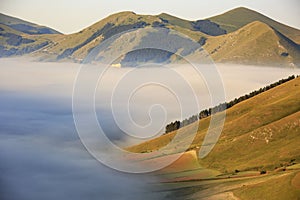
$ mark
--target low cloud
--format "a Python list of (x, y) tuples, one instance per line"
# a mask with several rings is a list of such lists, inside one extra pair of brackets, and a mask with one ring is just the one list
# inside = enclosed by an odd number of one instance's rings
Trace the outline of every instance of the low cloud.
[[(35, 63), (22, 60), (2, 59), (0, 63), (0, 191), (1, 199), (13, 200), (18, 199), (30, 200), (41, 199), (142, 199), (159, 199), (164, 197), (165, 193), (153, 193), (149, 182), (156, 181), (154, 177), (146, 175), (132, 175), (117, 172), (102, 165), (89, 154), (80, 142), (73, 119), (72, 106), (72, 96), (73, 86), (80, 65), (61, 63)], [(182, 115), (175, 97), (161, 86), (144, 87), (132, 96), (130, 107), (130, 115), (137, 124), (144, 126), (154, 120), (167, 123), (181, 117), (186, 117), (199, 111), (187, 108), (187, 112)], [(127, 102), (122, 101), (128, 97), (125, 88), (131, 88), (135, 78), (124, 79), (124, 75), (129, 73), (131, 69), (112, 69), (98, 87), (96, 97), (96, 109), (98, 120), (108, 137), (118, 143), (129, 145), (128, 141), (136, 142), (141, 140), (132, 139), (121, 130), (116, 123), (111, 109), (110, 98), (115, 85), (122, 78), (123, 82), (118, 91), (120, 92), (115, 100), (115, 108), (127, 108)], [(221, 74), (225, 87), (226, 101), (234, 98), (293, 74), (300, 74), (299, 70), (264, 67), (240, 66), (229, 66), (221, 65), (217, 67)], [(199, 80), (197, 75), (184, 66), (178, 66), (173, 69), (184, 77), (181, 81), (186, 81), (196, 92), (197, 101), (200, 102), (199, 109), (205, 108), (211, 104), (208, 92), (203, 80)], [(165, 78), (171, 89), (181, 91), (179, 95), (186, 106), (193, 97), (178, 80), (178, 77), (168, 76), (158, 68), (151, 68), (142, 70), (136, 79), (140, 79), (144, 76), (156, 76), (158, 80)], [(127, 130), (134, 132), (137, 127), (133, 124), (124, 123), (120, 125)], [(125, 112), (118, 112), (118, 121), (125, 122), (129, 119)], [(161, 116), (163, 110), (159, 107), (150, 107), (154, 104), (162, 104), (168, 116)], [(159, 131), (163, 131), (164, 125)]]

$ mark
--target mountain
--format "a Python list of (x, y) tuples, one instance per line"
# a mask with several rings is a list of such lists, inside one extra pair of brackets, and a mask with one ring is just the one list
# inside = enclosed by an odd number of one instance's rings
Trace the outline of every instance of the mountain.
[(8, 16), (4, 14), (0, 13), (0, 24), (2, 24), (8, 26), (13, 29), (21, 32), (24, 33), (32, 35), (41, 34), (60, 34), (59, 32), (53, 29), (43, 26), (42, 26), (32, 23), (14, 17)]
[(0, 57), (5, 57), (26, 55), (35, 52), (39, 50), (42, 51), (45, 47), (54, 43), (57, 38), (63, 37), (63, 35), (56, 31), (50, 28), (44, 26), (40, 26), (17, 18), (11, 17), (0, 13)]
[(35, 35), (29, 35), (11, 28), (11, 27), (1, 24), (0, 25), (0, 57), (18, 56), (28, 54), (41, 49), (52, 43), (51, 37), (46, 37)]
[[(168, 21), (163, 19), (158, 16), (142, 15), (138, 15), (132, 12), (122, 12), (120, 13), (114, 14), (88, 27), (77, 33), (71, 34), (66, 36), (64, 40), (59, 43), (58, 45), (48, 48), (48, 51), (52, 52), (53, 56), (43, 55), (42, 57), (47, 60), (51, 60), (56, 59), (61, 60), (70, 59), (76, 61), (80, 61), (85, 58), (90, 51), (99, 44), (106, 39), (111, 37), (114, 35), (139, 28), (139, 29), (148, 27), (159, 28), (163, 28), (175, 30), (180, 33), (184, 34), (197, 41), (198, 41), (203, 37), (208, 37), (205, 33), (195, 30), (186, 29), (186, 27), (169, 24)], [(56, 56), (55, 58), (54, 53)]]
[(215, 62), (228, 63), (235, 63), (259, 65), (273, 65), (276, 63), (277, 66), (295, 66), (300, 64), (300, 46), (275, 29), (272, 28), (268, 25), (259, 21), (254, 21), (231, 33), (215, 37), (208, 38), (206, 43), (203, 47), (209, 54)]
[(266, 24), (280, 32), (295, 42), (295, 43), (300, 44), (300, 34), (299, 30), (288, 26), (278, 22), (268, 17), (250, 9), (242, 7), (241, 7), (234, 9), (227, 12), (223, 14), (219, 15), (209, 18), (207, 19), (209, 20), (216, 23), (220, 25), (220, 27), (227, 31), (229, 33), (237, 30), (250, 23), (255, 21), (259, 21)]
[[(92, 50), (106, 39), (123, 32), (131, 31), (133, 36), (136, 28), (145, 30), (140, 32), (144, 37), (139, 36), (128, 39), (128, 35), (117, 39), (118, 42), (114, 42), (107, 44), (109, 49), (114, 50), (115, 54), (121, 51), (116, 51), (120, 46), (127, 47), (122, 51), (127, 51), (129, 55), (118, 55), (122, 57), (118, 62), (131, 66), (128, 61), (138, 61), (135, 65), (140, 61), (152, 61), (156, 62), (163, 61), (167, 63), (173, 62), (172, 54), (160, 51), (146, 50), (146, 53), (140, 52), (130, 52), (139, 47), (141, 43), (148, 43), (141, 40), (147, 40), (146, 35), (153, 35), (151, 28), (161, 28), (177, 31), (180, 36), (186, 35), (202, 46), (215, 62), (225, 62), (243, 64), (266, 65), (274, 65), (284, 67), (290, 67), (299, 66), (299, 60), (300, 56), (298, 44), (294, 42), (296, 36), (300, 34), (300, 31), (279, 23), (254, 11), (244, 8), (238, 8), (221, 15), (204, 20), (190, 21), (178, 18), (174, 16), (164, 13), (155, 16), (145, 15), (139, 15), (132, 12), (123, 12), (112, 15), (77, 33), (66, 36), (64, 40), (55, 46), (51, 46), (39, 56), (45, 60), (72, 60), (76, 62), (81, 62)], [(201, 47), (193, 51), (187, 50), (191, 55), (183, 55), (196, 60)], [(156, 39), (152, 43), (159, 41), (163, 43), (167, 41)], [(227, 22), (226, 27), (223, 21)], [(173, 45), (172, 49), (177, 45)], [(174, 52), (178, 52), (177, 48)], [(48, 50), (51, 54), (47, 54)], [(144, 32), (149, 30), (149, 33)], [(126, 61), (122, 62), (123, 58)], [(186, 47), (189, 45), (182, 45)]]
[[(214, 62), (243, 64), (266, 65), (285, 67), (300, 67), (299, 38), (300, 30), (284, 25), (256, 12), (246, 8), (237, 8), (223, 14), (203, 20), (189, 21), (164, 13), (157, 15), (141, 15), (127, 11), (114, 14), (88, 27), (77, 33), (67, 35), (53, 34), (38, 34), (38, 30), (28, 33), (28, 30), (16, 30), (19, 26), (11, 26), (20, 23), (20, 20), (2, 15), (3, 20), (9, 27), (16, 31), (29, 35), (34, 35), (47, 40), (48, 44), (44, 45), (40, 50), (30, 51), (21, 51), (41, 61), (48, 61), (73, 62), (82, 63), (88, 60), (92, 62), (101, 62), (110, 60), (112, 56), (116, 59), (111, 63), (115, 66), (135, 66), (141, 63), (153, 62), (160, 63), (176, 63), (184, 61), (183, 57), (187, 58), (194, 61), (200, 60), (206, 56), (212, 58)], [(22, 55), (13, 49), (10, 53), (3, 54), (2, 57)], [(95, 59), (85, 59), (92, 53)], [(4, 43), (2, 46), (7, 49), (12, 47)], [(164, 46), (168, 47), (163, 50), (155, 48)], [(140, 47), (145, 47), (145, 50), (141, 50)], [(152, 44), (153, 49), (148, 48)], [(115, 41), (112, 41), (113, 36)]]

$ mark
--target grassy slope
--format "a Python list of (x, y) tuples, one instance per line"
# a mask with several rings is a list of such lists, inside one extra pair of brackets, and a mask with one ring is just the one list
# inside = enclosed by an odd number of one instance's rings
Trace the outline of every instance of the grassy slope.
[(3, 24), (8, 26), (20, 24), (21, 24), (32, 27), (31, 28), (30, 33), (35, 34), (42, 30), (42, 29), (46, 29), (52, 34), (60, 34), (59, 32), (53, 29), (43, 26), (39, 25), (17, 18), (5, 15), (5, 14), (0, 13), (0, 24)]
[[(254, 11), (244, 8), (237, 8), (226, 13), (209, 19), (215, 22), (221, 24), (223, 28), (233, 33), (215, 37), (207, 35), (199, 31), (193, 30), (192, 22), (187, 20), (182, 19), (163, 13), (157, 16), (145, 15), (138, 15), (132, 12), (123, 12), (114, 14), (88, 27), (77, 33), (66, 35), (49, 35), (35, 36), (40, 39), (46, 39), (53, 41), (47, 48), (43, 48), (43, 51), (37, 52), (33, 55), (38, 57), (42, 60), (55, 61), (58, 55), (62, 55), (65, 50), (73, 48), (81, 44), (85, 44), (74, 51), (70, 57), (73, 61), (80, 61), (85, 58), (90, 50), (102, 42), (104, 38), (100, 35), (93, 37), (95, 33), (103, 28), (108, 24), (114, 24), (114, 28), (121, 26), (133, 24), (140, 22), (145, 22), (151, 26), (153, 22), (164, 23), (166, 27), (180, 32), (197, 41), (201, 38), (209, 38), (206, 42), (205, 48), (211, 55), (214, 60), (218, 62), (230, 62), (248, 64), (271, 64), (276, 63), (282, 66), (287, 66), (292, 63), (300, 64), (299, 47), (292, 40), (296, 41), (300, 34), (300, 31), (284, 25)], [(24, 21), (14, 18), (8, 18), (2, 17), (5, 23), (15, 24)], [(280, 56), (284, 52), (288, 52), (290, 56)], [(276, 30), (271, 29), (273, 26)]]
[(1, 31), (1, 33), (9, 34), (13, 34), (19, 36), (20, 36), (25, 39), (29, 39), (34, 40), (34, 42), (28, 43), (21, 43), (20, 45), (16, 46), (14, 46), (8, 43), (7, 41), (9, 37), (4, 37), (2, 34), (0, 37), (0, 45), (8, 49), (14, 48), (20, 50), (26, 48), (30, 48), (45, 42), (47, 42), (50, 44), (51, 44), (58, 39), (57, 38), (63, 37), (63, 35), (57, 34), (52, 34), (34, 35), (30, 35), (16, 30), (10, 27), (3, 24), (0, 24), (0, 28), (4, 30)]
[[(205, 44), (204, 49), (210, 54), (214, 61), (219, 62), (228, 62), (248, 64), (265, 65), (274, 65), (287, 66), (291, 65), (292, 66), (300, 64), (300, 46), (296, 44), (292, 41), (287, 38), (267, 25), (259, 21), (255, 21), (230, 34), (214, 37), (210, 37)], [(281, 54), (285, 52), (290, 54), (287, 56), (282, 56)]]
[(285, 25), (275, 21), (255, 11), (245, 8), (241, 7), (229, 11), (223, 14), (209, 18), (209, 20), (210, 20), (220, 25), (223, 29), (227, 30), (227, 32), (232, 32), (254, 21), (259, 21), (269, 25), (269, 26), (274, 28), (291, 39), (295, 42), (299, 44), (300, 44), (300, 31), (294, 28)]
[[(227, 110), (227, 115), (225, 124), (220, 139), (210, 154), (199, 162), (205, 167), (219, 170), (223, 172), (230, 172), (236, 169), (241, 170), (248, 170), (273, 169), (283, 164), (287, 164), (291, 159), (295, 159), (299, 163), (300, 159), (299, 131), (300, 133), (300, 78), (286, 83), (245, 101)], [(155, 150), (167, 144), (176, 133), (174, 132), (130, 148), (128, 149), (135, 152), (143, 152)], [(190, 149), (195, 149), (201, 145), (207, 130), (210, 118), (207, 118), (200, 121), (200, 127), (193, 143)], [(184, 128), (183, 132), (188, 132), (191, 126), (197, 126), (198, 122)], [(175, 152), (180, 148), (180, 142), (175, 150), (175, 148), (169, 150)], [(184, 143), (184, 138), (181, 142)]]
[(292, 173), (288, 174), (284, 174), (281, 176), (259, 183), (251, 185), (247, 185), (246, 187), (242, 187), (233, 192), (235, 195), (241, 199), (245, 200), (258, 199), (270, 199), (274, 200), (291, 199), (299, 199), (300, 194), (300, 190), (294, 187), (291, 183), (293, 179), (299, 171)]
[[(138, 15), (132, 12), (123, 12), (114, 14), (92, 25), (77, 33), (68, 35), (56, 45), (48, 49), (51, 53), (50, 60), (56, 59), (54, 55), (62, 54), (66, 49), (71, 48), (83, 43), (97, 31), (101, 29), (108, 23), (114, 24), (116, 26), (132, 24), (143, 21), (150, 25), (154, 22), (158, 22), (163, 23), (163, 20), (167, 20), (166, 27), (167, 27), (182, 33), (199, 42), (201, 37), (208, 38), (205, 48), (211, 55), (214, 60), (218, 62), (230, 62), (248, 64), (263, 64), (267, 65), (276, 63), (282, 66), (287, 66), (291, 63), (299, 63), (300, 58), (299, 53), (299, 46), (284, 36), (285, 35), (294, 39), (294, 36), (300, 33), (299, 30), (293, 29), (287, 26), (278, 23), (260, 14), (245, 8), (239, 8), (231, 11), (225, 14), (211, 19), (213, 21), (219, 23), (225, 21), (235, 27), (229, 31), (238, 30), (230, 34), (214, 37), (210, 36), (198, 31), (194, 31), (190, 21), (184, 20), (164, 13), (156, 16), (144, 15)], [(103, 36), (98, 36), (90, 42), (85, 45), (74, 52), (72, 56), (78, 60), (85, 58), (89, 51), (103, 41)], [(265, 24), (272, 25), (284, 35), (282, 35)], [(288, 52), (289, 56), (285, 57), (280, 54), (284, 52)], [(260, 20), (266, 24), (261, 23), (253, 20)], [(238, 15), (243, 16), (236, 21)], [(292, 34), (286, 34), (287, 32)], [(247, 25), (247, 23), (252, 23)]]
[(164, 183), (161, 187), (165, 187), (172, 191), (168, 199), (176, 200), (187, 199), (194, 200), (192, 199), (214, 200), (218, 199), (247, 200), (259, 199), (272, 200), (279, 200), (284, 199), (297, 200), (300, 194), (300, 190), (297, 190), (291, 183), (291, 182), (299, 171), (289, 171), (287, 172), (276, 173), (272, 173), (265, 175), (261, 175), (253, 177), (248, 177), (232, 178), (212, 180), (193, 181), (187, 182), (168, 183)]
[[(163, 22), (158, 16), (144, 15), (139, 15), (129, 11), (127, 12), (122, 12), (111, 15), (104, 19), (88, 27), (77, 33), (71, 34), (66, 36), (59, 44), (54, 46), (49, 49), (52, 53), (57, 55), (61, 54), (65, 50), (69, 48), (73, 48), (78, 45), (84, 42), (89, 38), (96, 32), (102, 28), (109, 23), (114, 24), (115, 27), (122, 25), (126, 25), (133, 24), (139, 22), (145, 22), (150, 25), (154, 22)], [(73, 55), (74, 58), (83, 59), (87, 54), (89, 49), (91, 49), (96, 46), (103, 41), (104, 38), (101, 36), (99, 36), (81, 48), (76, 51)], [(177, 25), (170, 24), (166, 24), (166, 27), (170, 28), (188, 36), (193, 39), (197, 41), (203, 36), (206, 37), (207, 35), (201, 32), (197, 31), (193, 31)]]

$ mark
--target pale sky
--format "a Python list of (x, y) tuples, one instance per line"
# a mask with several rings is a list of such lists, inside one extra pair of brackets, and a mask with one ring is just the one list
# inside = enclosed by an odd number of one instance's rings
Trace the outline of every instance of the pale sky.
[(216, 15), (237, 7), (243, 6), (255, 10), (272, 18), (278, 21), (296, 28), (300, 29), (300, 0), (211, 0), (130, 0), (126, 1), (122, 0), (86, 0), (82, 1), (72, 0), (0, 0), (0, 12), (9, 15), (53, 28), (63, 33), (74, 33), (98, 21), (111, 14), (122, 11), (132, 11), (138, 14), (158, 14), (164, 12), (186, 19), (193, 20), (201, 19)]

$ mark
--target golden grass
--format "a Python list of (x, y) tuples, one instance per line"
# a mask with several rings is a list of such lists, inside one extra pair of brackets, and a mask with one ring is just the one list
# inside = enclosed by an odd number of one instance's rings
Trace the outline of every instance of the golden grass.
[[(227, 115), (224, 127), (219, 141), (210, 154), (204, 159), (200, 160), (200, 164), (207, 168), (219, 170), (223, 172), (231, 172), (236, 169), (241, 171), (248, 170), (261, 170), (263, 169), (272, 170), (283, 165), (288, 165), (291, 159), (296, 159), (296, 162), (300, 162), (300, 147), (299, 143), (300, 121), (300, 105), (299, 101), (300, 97), (300, 77), (240, 103), (233, 107), (227, 110)], [(177, 132), (171, 132), (171, 133), (135, 146), (127, 149), (134, 152), (145, 152), (154, 151), (168, 144)], [(196, 149), (200, 147), (209, 125), (210, 117), (200, 121), (200, 127), (192, 145), (189, 149)], [(197, 126), (199, 122), (197, 122), (181, 129), (186, 134), (185, 137), (192, 137), (188, 134), (192, 126)], [(170, 152), (178, 151), (179, 147), (186, 141), (182, 140)]]
[(300, 194), (300, 190), (295, 188), (291, 183), (291, 182), (294, 178), (296, 173), (291, 173), (289, 174), (281, 174), (283, 175), (276, 178), (275, 178), (259, 183), (243, 187), (233, 191), (234, 195), (244, 200), (261, 199), (268, 199), (277, 200), (288, 199), (295, 200), (299, 199)]

